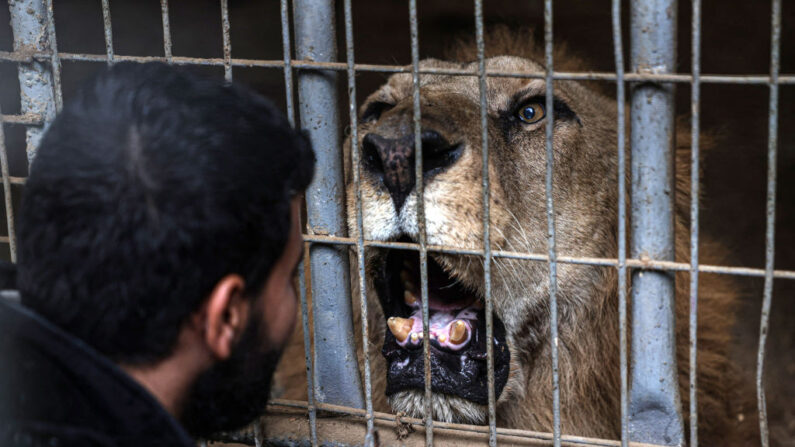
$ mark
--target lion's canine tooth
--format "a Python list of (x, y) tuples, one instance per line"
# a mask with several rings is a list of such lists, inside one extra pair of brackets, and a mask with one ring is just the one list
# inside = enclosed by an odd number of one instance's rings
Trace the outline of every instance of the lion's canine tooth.
[(413, 318), (406, 319), (398, 317), (390, 317), (387, 321), (388, 326), (390, 330), (398, 341), (401, 342), (405, 341), (409, 334), (413, 325)]
[(406, 289), (404, 292), (404, 301), (407, 305), (412, 306), (417, 302), (417, 298), (415, 294)]
[(447, 336), (444, 334), (440, 334), (438, 337), (439, 344), (440, 343), (445, 343), (447, 340)]
[(416, 333), (411, 333), (410, 339), (411, 337), (411, 342), (416, 344), (418, 342), (419, 338), (418, 334), (415, 332)]
[(462, 343), (466, 340), (467, 332), (467, 327), (465, 322), (461, 320), (456, 320), (450, 327), (449, 332), (450, 338), (450, 342), (457, 345)]

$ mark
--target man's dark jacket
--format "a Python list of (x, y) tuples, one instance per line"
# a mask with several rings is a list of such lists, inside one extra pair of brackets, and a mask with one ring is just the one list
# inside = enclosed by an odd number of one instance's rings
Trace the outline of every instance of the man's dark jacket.
[(184, 430), (150, 394), (112, 362), (78, 339), (70, 335), (31, 311), (5, 298), (0, 298), (0, 446), (43, 446), (54, 447), (77, 446), (196, 446)]

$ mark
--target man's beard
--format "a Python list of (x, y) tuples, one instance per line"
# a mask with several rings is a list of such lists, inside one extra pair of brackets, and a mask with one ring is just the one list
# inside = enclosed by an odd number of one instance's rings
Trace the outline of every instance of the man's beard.
[(247, 425), (264, 412), (269, 396), (272, 376), (281, 354), (281, 349), (266, 350), (267, 343), (261, 330), (262, 314), (255, 312), (240, 340), (228, 359), (215, 365), (210, 369), (201, 374), (192, 387), (187, 399), (180, 419), (186, 430), (194, 437), (206, 437), (214, 433), (239, 429)]

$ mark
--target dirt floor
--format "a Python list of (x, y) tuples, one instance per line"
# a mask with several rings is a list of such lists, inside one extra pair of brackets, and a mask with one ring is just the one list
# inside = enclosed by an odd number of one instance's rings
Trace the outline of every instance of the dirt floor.
[[(764, 267), (764, 248), (768, 88), (764, 86), (712, 85), (702, 85), (702, 130), (719, 135), (719, 143), (708, 155), (704, 164), (701, 232), (718, 235), (731, 250), (730, 265)], [(703, 0), (702, 74), (764, 74), (769, 71), (770, 39), (770, 1)], [(795, 400), (795, 281), (778, 280), (775, 285), (768, 353), (767, 387), (771, 424), (783, 440), (785, 427), (795, 434), (795, 412), (785, 412), (781, 405)], [(357, 63), (410, 64), (408, 9), (405, 0), (381, 0), (376, 2), (354, 1), (354, 42)], [(555, 2), (555, 38), (588, 61), (594, 70), (609, 71), (614, 69), (609, 0), (559, 0)], [(795, 116), (795, 85), (783, 85), (780, 91), (779, 140), (775, 268), (795, 270), (795, 126), (791, 125)], [(281, 33), (278, 1), (230, 0), (232, 57), (267, 59), (282, 59)], [(222, 57), (220, 9), (216, 0), (170, 0), (173, 53), (180, 56)], [(134, 0), (113, 0), (112, 9), (115, 53), (127, 55), (163, 55), (160, 3)], [(419, 4), (421, 57), (442, 57), (453, 38), (474, 34), (473, 2), (424, 0)], [(60, 51), (105, 54), (100, 2), (57, 0), (54, 7)], [(486, 24), (504, 23), (512, 26), (535, 27), (540, 35), (543, 24), (543, 1), (535, 0), (522, 2), (496, 0), (485, 2)], [(742, 289), (747, 292), (738, 335), (749, 352), (757, 348), (763, 281), (743, 278)], [(246, 83), (284, 105), (283, 74), (278, 70), (239, 68), (234, 71), (235, 80)], [(795, 4), (784, 1), (781, 58), (781, 73), (795, 73)], [(5, 115), (19, 112), (19, 97), (15, 64), (0, 63), (0, 104)], [(23, 127), (6, 125), (6, 138), (10, 151), (11, 175), (26, 176)], [(690, 71), (690, 2), (679, 2), (679, 72)], [(77, 84), (102, 64), (63, 62), (64, 97), (68, 101)], [(386, 78), (384, 74), (362, 73), (356, 80), (360, 102)], [(0, 8), (0, 50), (12, 50), (7, 8)], [(681, 114), (689, 113), (690, 87), (679, 85), (677, 108)], [(222, 67), (196, 69), (222, 77)], [(742, 368), (753, 376), (756, 367), (752, 362)], [(340, 25), (338, 42), (343, 50), (344, 30)], [(343, 24), (340, 1), (338, 24)], [(702, 251), (702, 259), (710, 259), (710, 253)], [(623, 22), (626, 29), (629, 19), (625, 12)], [(624, 38), (628, 49), (629, 37), (625, 29)]]

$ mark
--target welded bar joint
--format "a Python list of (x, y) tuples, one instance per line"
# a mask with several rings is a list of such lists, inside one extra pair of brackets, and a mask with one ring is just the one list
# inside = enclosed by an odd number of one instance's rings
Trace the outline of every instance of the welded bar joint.
[[(676, 446), (684, 445), (684, 435), (678, 386), (675, 351), (674, 278), (672, 273), (666, 271), (637, 269), (632, 272), (632, 321), (630, 411), (630, 440)], [(642, 83), (633, 86), (631, 100), (631, 254), (633, 258), (649, 258), (674, 261), (674, 219), (673, 148), (675, 128), (673, 84)], [(631, 3), (631, 63), (633, 72), (671, 73), (675, 72), (676, 40), (676, 0), (645, 0)]]
[[(318, 401), (360, 408), (365, 408), (355, 347), (352, 339), (353, 327), (350, 297), (348, 250), (335, 247), (314, 245), (310, 251), (311, 281), (314, 317), (314, 362), (317, 387), (315, 395)], [(341, 140), (338, 110), (337, 73), (328, 71), (298, 72), (299, 107), (301, 127), (307, 131), (314, 147), (318, 169), (306, 193), (309, 231), (314, 234), (346, 236), (346, 228), (342, 156), (339, 144)], [(336, 61), (335, 9), (333, 0), (296, 0), (293, 4), (296, 57), (321, 62)]]
[[(56, 103), (53, 74), (49, 58), (42, 60), (33, 58), (18, 63), (18, 75), (20, 86), (21, 113), (39, 116), (43, 118), (46, 124), (54, 119), (56, 111)], [(47, 52), (51, 50), (51, 46), (48, 31), (48, 15), (45, 2), (41, 0), (17, 0), (9, 3), (11, 22), (14, 38), (14, 51), (24, 53)], [(46, 129), (46, 125), (39, 127), (30, 126), (26, 130), (26, 149), (29, 161), (33, 159), (37, 147)]]

